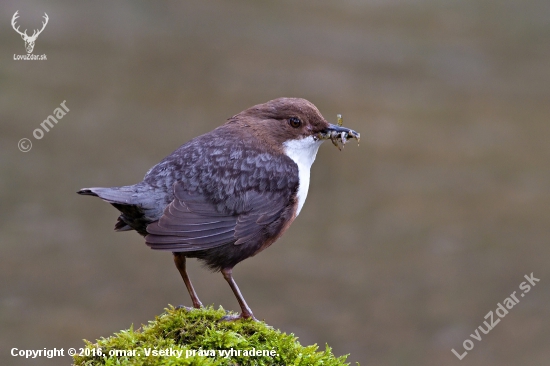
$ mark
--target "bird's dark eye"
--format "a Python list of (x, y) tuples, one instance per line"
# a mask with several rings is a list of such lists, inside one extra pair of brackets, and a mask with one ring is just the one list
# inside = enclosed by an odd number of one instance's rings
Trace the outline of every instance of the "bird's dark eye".
[(295, 117), (291, 117), (290, 119), (289, 117), (289, 123), (291, 127), (296, 128), (300, 127), (302, 124), (301, 120), (299, 118)]

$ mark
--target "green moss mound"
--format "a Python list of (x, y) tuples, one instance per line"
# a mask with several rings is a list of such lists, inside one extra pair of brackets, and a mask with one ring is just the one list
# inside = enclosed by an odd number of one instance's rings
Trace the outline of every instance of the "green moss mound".
[(220, 320), (227, 313), (221, 308), (217, 310), (210, 308), (187, 310), (170, 307), (166, 312), (136, 331), (132, 328), (102, 339), (93, 344), (87, 340), (83, 355), (74, 355), (74, 365), (82, 366), (101, 365), (264, 365), (346, 365), (347, 356), (335, 357), (327, 345), (325, 351), (318, 351), (318, 345), (302, 346), (293, 334), (286, 334), (274, 329), (263, 322), (246, 321), (242, 320), (229, 322)]

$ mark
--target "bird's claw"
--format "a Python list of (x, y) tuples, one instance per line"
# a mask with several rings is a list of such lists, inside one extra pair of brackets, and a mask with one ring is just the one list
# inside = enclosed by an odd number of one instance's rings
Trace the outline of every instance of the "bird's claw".
[(221, 318), (220, 321), (230, 321), (247, 320), (251, 320), (257, 322), (259, 321), (252, 315), (254, 314), (244, 315), (242, 313), (240, 314), (229, 314)]
[(188, 312), (190, 312), (198, 308), (193, 307), (190, 307), (182, 305), (179, 305), (174, 308), (177, 310), (178, 310), (182, 309)]

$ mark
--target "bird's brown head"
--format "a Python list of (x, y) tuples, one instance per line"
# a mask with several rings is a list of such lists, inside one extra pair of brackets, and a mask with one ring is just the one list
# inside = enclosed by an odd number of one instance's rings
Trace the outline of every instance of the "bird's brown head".
[(319, 142), (336, 135), (345, 134), (344, 140), (348, 137), (359, 138), (359, 133), (347, 128), (328, 123), (318, 110), (316, 106), (307, 100), (299, 98), (279, 98), (249, 108), (231, 118), (228, 123), (244, 129), (248, 129), (264, 144), (279, 150), (288, 142), (307, 139), (313, 142)]

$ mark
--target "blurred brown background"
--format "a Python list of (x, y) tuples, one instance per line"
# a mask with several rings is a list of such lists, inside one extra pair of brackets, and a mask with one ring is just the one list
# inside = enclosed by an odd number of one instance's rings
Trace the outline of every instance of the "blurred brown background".
[[(2, 1), (0, 29), (0, 365), (69, 365), (70, 358), (24, 360), (9, 355), (11, 348), (81, 347), (83, 338), (91, 340), (152, 319), (169, 304), (191, 304), (170, 254), (151, 251), (136, 233), (114, 233), (117, 211), (102, 201), (75, 194), (81, 187), (129, 185), (138, 182), (152, 165), (193, 137), (209, 131), (243, 109), (280, 96), (304, 97), (315, 103), (330, 122), (341, 112), (346, 126), (362, 132), (361, 147), (351, 142), (341, 153), (327, 142), (320, 150), (312, 170), (310, 193), (300, 217), (277, 245), (236, 267), (234, 275), (256, 316), (287, 332), (294, 332), (304, 344), (330, 344), (337, 355), (350, 353), (349, 360), (369, 365), (547, 365), (550, 357), (549, 187), (550, 183), (550, 4), (547, 0), (503, 1), (476, 0), (260, 1), (156, 2), (141, 1)], [(510, 295), (531, 271), (541, 282), (459, 362), (450, 349), (463, 352), (462, 342), (484, 321), (483, 317)], [(221, 274), (211, 274), (192, 261), (190, 273), (202, 302), (234, 310), (239, 308)], [(38, 28), (46, 11), (50, 23), (37, 39), (34, 54), (47, 54), (47, 61), (13, 61), (13, 54), (25, 54), (23, 42), (9, 24), (17, 9), (21, 28)], [(70, 112), (40, 140), (33, 139), (32, 131), (65, 100)], [(23, 136), (32, 140), (32, 150), (23, 154), (16, 145)]]

